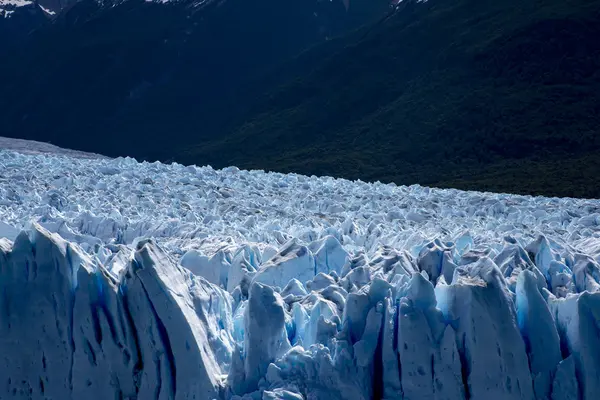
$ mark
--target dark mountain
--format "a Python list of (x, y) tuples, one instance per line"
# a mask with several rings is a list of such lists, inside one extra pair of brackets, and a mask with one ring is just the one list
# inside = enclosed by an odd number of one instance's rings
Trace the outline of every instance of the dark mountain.
[[(600, 2), (596, 0), (431, 0), (427, 2), (403, 2), (393, 16), (377, 24), (364, 34), (344, 39), (341, 49), (317, 64), (285, 79), (286, 83), (268, 91), (240, 124), (219, 139), (208, 140), (191, 149), (182, 149), (176, 158), (183, 162), (209, 163), (218, 167), (233, 165), (243, 168), (256, 168), (411, 184), (565, 196), (600, 197)], [(299, 66), (311, 59), (312, 50), (295, 60)]]
[(4, 1), (0, 0), (0, 56), (8, 50), (21, 45), (24, 38), (32, 31), (40, 28), (49, 23), (49, 15), (43, 11), (37, 2), (21, 1)]
[(164, 150), (198, 142), (206, 137), (213, 138), (223, 131), (238, 108), (244, 108), (251, 94), (244, 89), (278, 65), (310, 46), (374, 20), (389, 10), (389, 0), (353, 0), (347, 9), (344, 0), (234, 0), (180, 1), (163, 4), (138, 0), (130, 0), (109, 5), (91, 0), (83, 0), (64, 12), (51, 24), (28, 35), (25, 43), (7, 54), (0, 68), (0, 135), (49, 141), (54, 144), (103, 153), (111, 156), (128, 155), (144, 158), (164, 157)]
[(387, 2), (351, 1), (347, 11), (343, 1), (271, 0), (162, 4), (133, 0), (108, 8), (86, 0), (64, 13), (49, 27), (36, 31), (0, 67), (0, 135), (42, 140), (87, 151), (167, 161), (251, 168), (428, 185), (565, 196), (600, 197), (600, 0), (454, 0), (404, 1), (391, 13)]

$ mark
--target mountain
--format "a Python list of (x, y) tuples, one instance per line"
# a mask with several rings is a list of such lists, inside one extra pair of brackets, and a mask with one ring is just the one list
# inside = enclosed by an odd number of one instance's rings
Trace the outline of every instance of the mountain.
[(177, 144), (196, 143), (201, 136), (214, 137), (231, 119), (231, 110), (246, 104), (251, 95), (242, 89), (259, 77), (267, 76), (271, 69), (309, 47), (375, 19), (389, 10), (389, 0), (353, 0), (351, 4), (343, 1), (299, 0), (253, 0), (148, 2), (143, 0), (130, 0), (107, 5), (91, 0), (82, 0), (63, 12), (50, 24), (29, 34), (24, 43), (6, 54), (7, 62), (0, 65), (0, 117), (3, 121), (0, 135), (40, 140), (114, 156), (123, 155), (150, 158), (157, 152)]
[(0, 0), (0, 55), (9, 49), (19, 46), (24, 38), (32, 31), (40, 28), (46, 25), (49, 21), (51, 11), (45, 11), (37, 1), (21, 0)]
[[(227, 134), (200, 143), (197, 147), (184, 149), (174, 158), (182, 161), (267, 169), (410, 184), (415, 183), (444, 187), (567, 196), (600, 197), (600, 127), (598, 119), (600, 99), (600, 2), (587, 0), (561, 1), (554, 0), (518, 1), (431, 0), (426, 2), (402, 2), (393, 16), (372, 27), (365, 35), (346, 41), (341, 49), (310, 68), (285, 79), (283, 84), (268, 89), (260, 102)], [(310, 50), (294, 62), (301, 64), (312, 57)]]
[(156, 163), (139, 163), (130, 158), (71, 157), (59, 149), (46, 147), (47, 154), (24, 154), (0, 149), (0, 351), (2, 355), (0, 397), (21, 400), (191, 399), (202, 400), (394, 400), (595, 400), (600, 390), (600, 200), (547, 198), (367, 183), (320, 177)]
[(34, 139), (114, 156), (127, 155), (142, 159), (252, 168), (390, 182), (561, 196), (598, 197), (600, 192), (600, 136), (598, 118), (600, 107), (600, 2), (596, 0), (453, 0), (403, 1), (390, 10), (388, 2), (358, 1), (318, 2), (295, 0), (274, 0), (160, 4), (131, 0), (113, 7), (101, 7), (87, 0), (72, 8), (48, 28), (38, 31), (0, 66), (0, 135)]
[(67, 8), (73, 5), (78, 0), (0, 0), (0, 16), (5, 18), (5, 22), (27, 10), (38, 9), (40, 10), (48, 16), (53, 16), (58, 14)]

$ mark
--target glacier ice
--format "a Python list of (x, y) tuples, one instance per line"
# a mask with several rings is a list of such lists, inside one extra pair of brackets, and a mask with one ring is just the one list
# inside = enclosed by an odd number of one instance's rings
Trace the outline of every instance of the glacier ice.
[(178, 266), (156, 245), (151, 242), (140, 244), (117, 282), (103, 267), (76, 247), (34, 223), (30, 236), (22, 232), (13, 244), (3, 241), (0, 248), (2, 297), (1, 334), (2, 357), (1, 372), (6, 385), (4, 394), (24, 398), (98, 399), (115, 398), (157, 398), (172, 399), (217, 398), (222, 389), (219, 381), (230, 363), (233, 344), (230, 294)]
[(534, 389), (538, 398), (548, 398), (551, 390), (553, 372), (562, 359), (560, 351), (560, 339), (551, 313), (547, 304), (538, 288), (535, 275), (529, 271), (524, 271), (518, 276), (516, 292), (516, 301), (517, 321), (525, 344), (534, 385)]
[(305, 282), (313, 278), (316, 272), (316, 264), (314, 256), (306, 246), (300, 244), (294, 239), (285, 244), (274, 256), (262, 265), (253, 278), (253, 282), (260, 282), (271, 286), (284, 287), (292, 279), (297, 279)]
[(136, 399), (279, 400), (505, 399), (592, 400), (600, 391), (600, 200), (547, 198), (388, 185), (253, 171), (137, 162), (131, 159), (78, 158), (60, 155), (0, 151), (0, 368), (0, 398), (31, 399)]
[(242, 394), (257, 390), (259, 381), (265, 377), (269, 365), (284, 354), (290, 347), (285, 326), (285, 312), (283, 302), (280, 295), (269, 286), (254, 282), (250, 288), (248, 301), (244, 310), (244, 338), (243, 349), (236, 352), (236, 356), (241, 356), (243, 362), (238, 362), (231, 368), (228, 379), (231, 391), (237, 394)]
[(0, 222), (0, 237), (2, 238), (9, 239), (14, 241), (17, 237), (20, 232), (18, 229), (8, 224), (1, 221)]

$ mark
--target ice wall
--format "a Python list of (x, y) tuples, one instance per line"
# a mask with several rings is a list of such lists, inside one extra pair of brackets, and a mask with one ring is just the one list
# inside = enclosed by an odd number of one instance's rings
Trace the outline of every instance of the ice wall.
[(140, 243), (118, 281), (112, 278), (103, 265), (89, 258), (77, 247), (36, 225), (30, 234), (21, 233), (14, 243), (0, 240), (0, 352), (3, 361), (0, 365), (0, 375), (3, 381), (2, 398), (40, 399), (126, 399), (217, 399), (222, 391), (221, 377), (226, 371), (231, 360), (232, 342), (231, 298), (229, 294), (177, 265), (152, 242)]
[[(600, 388), (600, 292), (574, 291), (560, 298), (539, 282), (535, 261), (519, 272), (513, 292), (500, 267), (488, 255), (470, 253), (457, 258), (451, 283), (439, 276), (436, 283), (431, 282), (431, 263), (419, 266), (418, 259), (398, 257), (396, 263), (410, 263), (417, 272), (376, 262), (367, 267), (371, 278), (365, 284), (355, 280), (349, 292), (344, 287), (353, 270), (364, 267), (340, 253), (349, 265), (339, 277), (333, 268), (330, 275), (323, 272), (303, 283), (294, 278), (284, 286), (285, 274), (272, 274), (274, 288), (262, 282), (262, 271), (285, 270), (298, 258), (298, 250), (322, 249), (323, 245), (301, 247), (288, 243), (250, 277), (243, 294), (237, 285), (238, 303), (228, 292), (183, 268), (151, 240), (138, 241), (136, 249), (117, 252), (128, 261), (116, 276), (96, 257), (89, 257), (78, 247), (34, 224), (31, 231), (19, 234), (14, 242), (0, 240), (0, 349), (3, 360), (0, 369), (6, 395), (19, 399), (143, 398), (172, 399), (486, 399), (594, 399)], [(587, 279), (592, 281), (594, 261), (586, 259)], [(528, 253), (511, 252), (518, 258)], [(314, 261), (312, 253), (302, 256)], [(208, 262), (220, 270), (221, 264)]]

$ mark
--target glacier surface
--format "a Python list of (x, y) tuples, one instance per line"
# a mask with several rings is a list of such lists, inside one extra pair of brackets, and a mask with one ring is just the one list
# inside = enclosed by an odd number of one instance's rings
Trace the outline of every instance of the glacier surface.
[(0, 399), (196, 399), (200, 400), (437, 399), (596, 399), (600, 389), (600, 200), (548, 198), (411, 187), (241, 170), (137, 162), (131, 159), (110, 159), (0, 150)]

